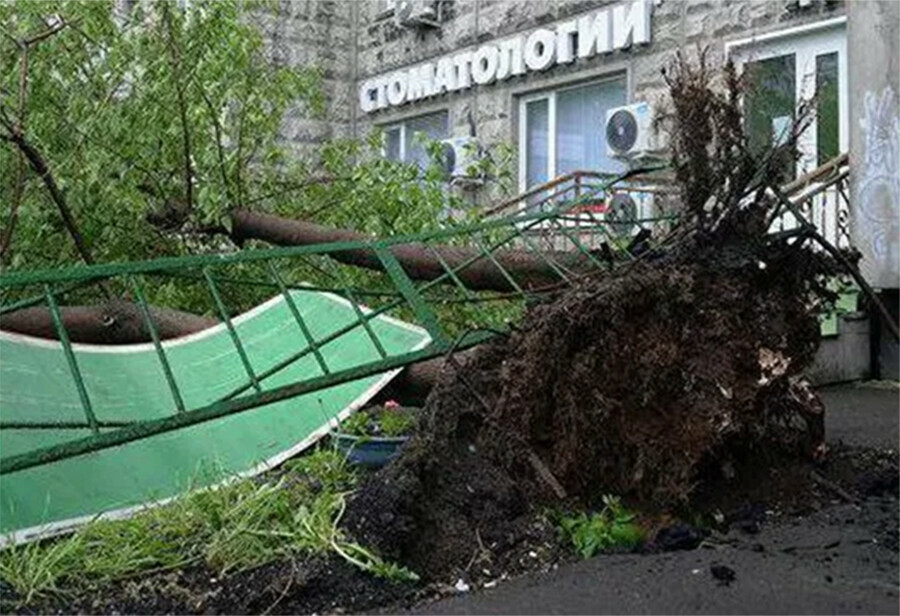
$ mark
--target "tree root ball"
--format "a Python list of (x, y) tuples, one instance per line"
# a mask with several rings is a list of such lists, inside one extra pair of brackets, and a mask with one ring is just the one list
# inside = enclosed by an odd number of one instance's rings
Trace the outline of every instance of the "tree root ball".
[(579, 286), (552, 302), (532, 307), (518, 331), (484, 348), (458, 370), (449, 370), (427, 400), (423, 422), (403, 456), (371, 478), (350, 503), (347, 520), (353, 533), (427, 576), (440, 576), (466, 565), (476, 541), (500, 551), (523, 533), (531, 513), (564, 497), (586, 502), (608, 492), (658, 507), (684, 502), (696, 486), (700, 471), (712, 461), (727, 465), (731, 448), (786, 446), (801, 456), (819, 451), (824, 441), (822, 406), (799, 375), (813, 358), (820, 334), (810, 298), (821, 292), (821, 257), (797, 246), (732, 244), (720, 238), (704, 247), (705, 241)]

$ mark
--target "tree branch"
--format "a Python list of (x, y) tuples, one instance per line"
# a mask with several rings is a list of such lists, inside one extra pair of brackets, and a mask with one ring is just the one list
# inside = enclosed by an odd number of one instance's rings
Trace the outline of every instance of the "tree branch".
[[(393, 244), (387, 249), (399, 262), (409, 277), (415, 280), (433, 280), (446, 274), (444, 263), (455, 270), (456, 276), (471, 290), (516, 291), (508, 276), (512, 277), (522, 289), (544, 289), (554, 287), (561, 282), (561, 278), (548, 263), (552, 262), (577, 275), (590, 271), (592, 262), (585, 254), (568, 251), (548, 251), (538, 254), (519, 249), (507, 248), (495, 251), (492, 256), (500, 268), (478, 248), (467, 246), (439, 245), (427, 246), (421, 243)], [(259, 239), (273, 244), (287, 246), (322, 244), (337, 242), (369, 242), (378, 238), (351, 230), (328, 227), (305, 221), (281, 218), (277, 216), (236, 209), (231, 212), (232, 231), (231, 236), (238, 246), (248, 239)], [(327, 253), (330, 258), (346, 264), (384, 272), (384, 264), (371, 248), (364, 247)]]
[[(25, 159), (23, 153), (19, 150), (16, 161), (16, 174), (12, 201), (8, 219), (0, 238), (0, 264), (4, 263), (17, 222), (17, 216), (24, 190), (25, 174)], [(17, 119), (13, 130), (21, 134), (24, 129), (25, 115), (25, 109), (27, 97), (28, 53), (28, 46), (23, 46), (21, 54), (20, 63)]]
[(29, 162), (31, 167), (44, 183), (59, 211), (65, 226), (71, 237), (82, 259), (88, 264), (94, 264), (92, 256), (63, 194), (60, 190), (45, 160), (33, 145), (28, 142), (22, 134), (17, 131), (15, 126), (9, 124), (7, 119), (0, 119), (0, 123), (9, 131), (9, 135), (2, 135), (5, 139), (14, 143)]
[(183, 85), (180, 78), (180, 70), (181, 64), (176, 42), (168, 3), (163, 2), (163, 22), (165, 23), (172, 70), (176, 88), (177, 101), (182, 132), (182, 138), (184, 165), (185, 199), (188, 213), (193, 210), (193, 174), (191, 160), (191, 147), (190, 134), (187, 116)]

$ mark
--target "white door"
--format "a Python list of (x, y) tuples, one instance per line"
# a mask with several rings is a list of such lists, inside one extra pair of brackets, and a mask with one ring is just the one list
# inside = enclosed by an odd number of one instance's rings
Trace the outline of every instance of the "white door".
[[(814, 109), (811, 124), (798, 140), (799, 160), (787, 179), (799, 176), (820, 166), (847, 150), (849, 145), (846, 35), (845, 18), (836, 19), (803, 26), (728, 44), (725, 48), (740, 70), (748, 71), (748, 88), (744, 101), (744, 111), (750, 147), (763, 151), (786, 136), (801, 104), (811, 103)], [(807, 214), (829, 240), (839, 244), (840, 209), (845, 206), (836, 190), (828, 190), (807, 209)], [(792, 227), (795, 223), (790, 215), (780, 222), (783, 227)]]
[(813, 101), (815, 109), (813, 123), (800, 140), (800, 159), (795, 173), (800, 174), (811, 170), (848, 149), (846, 32), (844, 18), (838, 19), (784, 31), (730, 44), (726, 47), (739, 69), (751, 69), (750, 90), (745, 100), (745, 111), (752, 145), (762, 146), (780, 138), (785, 128), (794, 119), (797, 108), (804, 101)]

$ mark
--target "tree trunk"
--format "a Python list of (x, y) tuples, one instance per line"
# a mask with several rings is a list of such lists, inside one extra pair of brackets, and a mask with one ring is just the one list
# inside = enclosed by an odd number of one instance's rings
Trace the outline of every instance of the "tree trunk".
[[(395, 400), (404, 406), (423, 406), (428, 395), (439, 380), (446, 372), (454, 369), (452, 364), (448, 365), (445, 357), (441, 356), (409, 365), (396, 376), (385, 388), (380, 391), (374, 400), (376, 403)], [(454, 360), (462, 366), (471, 359), (479, 347), (477, 346), (454, 354)]]
[[(296, 246), (338, 242), (372, 241), (376, 238), (356, 231), (332, 228), (305, 221), (295, 220), (238, 209), (232, 212), (232, 239), (240, 245), (246, 239), (257, 239), (281, 246)], [(534, 289), (557, 284), (563, 281), (548, 263), (548, 259), (574, 273), (586, 271), (591, 262), (582, 253), (557, 251), (538, 254), (520, 249), (503, 249), (495, 252), (493, 256), (522, 289)], [(411, 279), (427, 281), (437, 278), (446, 273), (436, 253), (451, 267), (458, 267), (468, 260), (482, 254), (478, 248), (461, 246), (437, 245), (427, 247), (421, 243), (391, 245), (389, 249)], [(488, 257), (483, 257), (455, 274), (471, 290), (512, 291), (516, 289), (499, 268)], [(329, 256), (343, 263), (369, 269), (383, 271), (385, 267), (372, 249), (362, 248), (331, 252)]]
[[(101, 306), (64, 306), (60, 308), (63, 323), (71, 342), (116, 345), (148, 342), (152, 340), (139, 306), (128, 302), (115, 301)], [(163, 340), (188, 335), (216, 325), (218, 320), (180, 311), (150, 306), (150, 313), (159, 336)], [(45, 307), (33, 307), (19, 310), (0, 316), (0, 329), (36, 337), (57, 340), (58, 336), (49, 309)]]

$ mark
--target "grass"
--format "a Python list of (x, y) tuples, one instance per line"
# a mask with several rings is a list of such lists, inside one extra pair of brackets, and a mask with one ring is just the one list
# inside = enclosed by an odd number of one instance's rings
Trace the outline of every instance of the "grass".
[(384, 561), (370, 551), (348, 540), (339, 527), (347, 492), (357, 483), (356, 473), (337, 450), (322, 448), (286, 464), (284, 473), (269, 481), (239, 480), (221, 488), (194, 492), (125, 520), (98, 520), (65, 537), (10, 547), (0, 552), (0, 577), (16, 591), (22, 603), (27, 604), (38, 598), (151, 571), (200, 564), (221, 575), (264, 564), (293, 554), (312, 555), (332, 552), (368, 572), (393, 579), (418, 579), (411, 571)]
[(341, 432), (362, 437), (372, 436), (398, 437), (410, 434), (417, 422), (417, 413), (407, 408), (386, 406), (376, 409), (368, 409), (356, 412), (346, 419), (341, 426)]
[(558, 515), (557, 524), (562, 534), (582, 557), (589, 558), (602, 551), (618, 547), (632, 549), (642, 544), (645, 538), (645, 531), (634, 521), (635, 515), (624, 507), (619, 498), (607, 495), (603, 497), (604, 506), (602, 511), (589, 514), (582, 512), (572, 515)]

